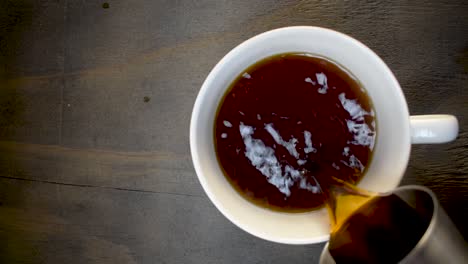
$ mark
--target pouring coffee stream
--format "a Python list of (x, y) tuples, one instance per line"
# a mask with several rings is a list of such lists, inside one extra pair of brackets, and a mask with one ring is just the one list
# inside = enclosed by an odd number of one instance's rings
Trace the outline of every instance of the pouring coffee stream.
[[(381, 194), (359, 188), (354, 185), (332, 176), (330, 177), (332, 181), (327, 181), (327, 186), (322, 188), (322, 183), (313, 176), (311, 176), (316, 183), (324, 197), (325, 203), (329, 216), (331, 224), (331, 234), (338, 230), (341, 225), (358, 209), (375, 197), (383, 194)], [(300, 172), (304, 175), (309, 174), (308, 170), (304, 169)]]
[(332, 226), (331, 233), (333, 233), (338, 230), (343, 223), (356, 211), (362, 206), (368, 202), (379, 194), (362, 189), (336, 178), (332, 177), (337, 184), (329, 186), (329, 194), (330, 196), (327, 200), (327, 207)]

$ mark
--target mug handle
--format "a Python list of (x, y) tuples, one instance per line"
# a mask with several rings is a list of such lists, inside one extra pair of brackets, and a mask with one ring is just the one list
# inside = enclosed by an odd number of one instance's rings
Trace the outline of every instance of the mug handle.
[(455, 140), (458, 134), (459, 127), (457, 118), (452, 115), (417, 115), (413, 116), (410, 116), (411, 140), (411, 144), (431, 144), (444, 143), (449, 142)]

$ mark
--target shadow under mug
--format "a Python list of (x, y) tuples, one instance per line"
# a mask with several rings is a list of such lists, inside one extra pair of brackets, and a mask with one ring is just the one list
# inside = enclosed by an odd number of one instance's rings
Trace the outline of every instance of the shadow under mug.
[(458, 123), (455, 117), (447, 115), (410, 116), (405, 98), (398, 82), (386, 64), (371, 50), (360, 42), (344, 34), (324, 28), (303, 26), (276, 29), (260, 34), (238, 45), (220, 60), (206, 78), (197, 97), (192, 114), (190, 128), (190, 145), (193, 164), (200, 182), (211, 201), (225, 217), (242, 229), (258, 237), (275, 242), (290, 244), (307, 244), (323, 242), (329, 240), (329, 220), (326, 210), (317, 210), (306, 213), (287, 213), (275, 212), (252, 204), (238, 194), (226, 179), (217, 160), (214, 144), (214, 123), (218, 105), (229, 86), (244, 70), (259, 60), (276, 54), (293, 52), (306, 53), (327, 58), (341, 66), (352, 74), (366, 90), (373, 104), (376, 115), (377, 136), (372, 161), (358, 187), (377, 192), (387, 192), (397, 187), (406, 169), (412, 143), (443, 143), (455, 139), (458, 133)]

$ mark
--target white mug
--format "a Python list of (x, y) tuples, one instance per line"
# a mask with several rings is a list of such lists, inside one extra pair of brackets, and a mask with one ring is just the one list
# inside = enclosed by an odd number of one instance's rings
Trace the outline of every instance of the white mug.
[(376, 113), (377, 126), (377, 135), (372, 161), (358, 186), (376, 192), (387, 192), (398, 186), (406, 169), (412, 143), (441, 143), (454, 140), (458, 133), (458, 122), (454, 116), (440, 115), (410, 116), (405, 98), (398, 82), (386, 64), (370, 49), (358, 41), (339, 32), (317, 27), (300, 26), (281, 28), (260, 34), (242, 43), (229, 52), (212, 70), (201, 87), (193, 109), (190, 127), (190, 144), (193, 163), (200, 182), (208, 196), (225, 217), (242, 229), (253, 235), (271, 241), (289, 244), (307, 244), (323, 242), (329, 239), (330, 224), (326, 209), (317, 210), (305, 213), (288, 213), (274, 211), (260, 207), (246, 200), (233, 188), (223, 174), (216, 156), (214, 144), (214, 121), (218, 106), (228, 87), (244, 70), (259, 60), (279, 53), (297, 52), (313, 54), (327, 58), (342, 66), (354, 75), (366, 90), (372, 102)]

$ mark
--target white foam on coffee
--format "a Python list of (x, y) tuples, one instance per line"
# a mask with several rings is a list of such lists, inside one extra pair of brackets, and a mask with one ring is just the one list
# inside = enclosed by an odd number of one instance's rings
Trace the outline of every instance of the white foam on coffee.
[(373, 111), (369, 112), (365, 111), (361, 106), (356, 100), (347, 99), (344, 93), (340, 93), (338, 97), (343, 107), (350, 115), (351, 119), (346, 121), (348, 129), (354, 136), (354, 140), (349, 143), (356, 145), (368, 146), (373, 149), (375, 137), (374, 133), (368, 125), (365, 122), (365, 115), (374, 116)]
[(300, 183), (299, 187), (302, 189), (308, 190), (314, 193), (318, 193), (320, 192), (320, 188), (316, 186), (312, 185), (304, 178), (303, 177), (300, 181)]
[(327, 76), (323, 73), (316, 73), (317, 82), (322, 86), (316, 91), (321, 94), (326, 94), (328, 89)]
[(354, 134), (354, 140), (349, 143), (356, 145), (368, 146), (372, 149), (374, 145), (374, 141), (375, 139), (373, 136), (373, 132), (366, 123), (356, 123), (355, 121), (351, 120), (347, 120), (346, 123), (347, 121), (348, 130)]
[(365, 168), (361, 162), (356, 156), (352, 155), (349, 156), (349, 160), (348, 162), (343, 160), (339, 161), (342, 163), (346, 166), (351, 168), (359, 170), (361, 172), (363, 172)]
[(344, 156), (348, 156), (349, 154), (350, 148), (348, 147), (344, 147), (342, 155)]
[(347, 99), (345, 95), (345, 93), (340, 93), (338, 97), (344, 109), (349, 113), (353, 120), (360, 121), (364, 121), (364, 116), (366, 115), (370, 115), (370, 113), (364, 110), (356, 100)]
[(349, 159), (349, 163), (348, 163), (350, 167), (357, 169), (358, 169), (362, 172), (364, 171), (364, 167), (361, 162), (356, 156), (352, 155), (351, 155)]
[(304, 131), (304, 136), (306, 148), (305, 146), (304, 151), (307, 154), (313, 152), (317, 152), (317, 150), (313, 147), (312, 142), (312, 136), (311, 132), (308, 131)]
[(297, 159), (297, 164), (301, 166), (307, 163), (307, 160), (305, 160), (299, 159), (298, 161)]
[(288, 141), (284, 141), (280, 135), (279, 132), (274, 129), (272, 124), (266, 124), (265, 127), (268, 133), (272, 136), (276, 143), (286, 148), (291, 155), (297, 159), (299, 159), (299, 154), (296, 149), (296, 145), (298, 141), (296, 138), (292, 138)]
[[(273, 185), (282, 193), (286, 196), (290, 196), (291, 194), (290, 187), (297, 183), (298, 187), (315, 193), (319, 193), (319, 188), (309, 183), (300, 172), (289, 165), (285, 165), (284, 170), (276, 157), (274, 149), (265, 145), (263, 141), (252, 137), (254, 133), (254, 128), (251, 126), (245, 125), (241, 122), (239, 126), (239, 130), (245, 145), (245, 150), (244, 154), (248, 158), (252, 165), (266, 177), (268, 182)], [(296, 147), (294, 142), (284, 142), (279, 134), (270, 124), (270, 126), (266, 125), (265, 128), (270, 133), (277, 143), (281, 142), (287, 145)]]
[(310, 83), (313, 85), (317, 85), (316, 84), (315, 80), (314, 82), (310, 77), (306, 77), (308, 78), (305, 78), (305, 82)]
[(293, 185), (293, 180), (288, 177), (284, 177), (282, 171), (281, 166), (276, 157), (272, 148), (266, 146), (261, 140), (252, 138), (254, 131), (253, 127), (244, 125), (242, 122), (239, 127), (240, 133), (243, 139), (245, 146), (245, 156), (250, 160), (251, 164), (265, 176), (266, 176), (268, 182), (278, 188), (278, 190), (287, 196), (289, 196), (291, 193), (289, 188)]
[(232, 126), (232, 124), (228, 121), (224, 120), (223, 123), (226, 127), (231, 128)]
[(332, 167), (336, 169), (336, 170), (340, 170), (340, 167), (334, 163), (332, 163)]

